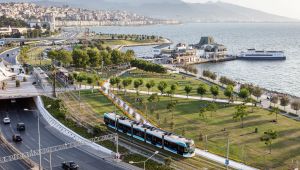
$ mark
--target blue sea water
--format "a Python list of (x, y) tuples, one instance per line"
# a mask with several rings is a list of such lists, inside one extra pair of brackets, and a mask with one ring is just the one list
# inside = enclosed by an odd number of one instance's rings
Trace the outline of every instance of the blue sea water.
[[(197, 65), (198, 70), (208, 69), (221, 75), (224, 75), (232, 78), (238, 81), (253, 83), (265, 88), (298, 96), (300, 96), (300, 23), (189, 23), (191, 24), (173, 25), (162, 25), (117, 27), (95, 27), (91, 28), (93, 31), (105, 33), (113, 33), (159, 35), (167, 38), (171, 40), (175, 43), (182, 42), (189, 44), (197, 43), (200, 39), (201, 36), (213, 36), (217, 42), (226, 45), (230, 53), (236, 53), (249, 48), (255, 48), (261, 50), (284, 50), (287, 57), (287, 61), (241, 61), (239, 60), (220, 63), (213, 63)], [(139, 56), (144, 56), (151, 55), (151, 47), (134, 47), (134, 49)]]

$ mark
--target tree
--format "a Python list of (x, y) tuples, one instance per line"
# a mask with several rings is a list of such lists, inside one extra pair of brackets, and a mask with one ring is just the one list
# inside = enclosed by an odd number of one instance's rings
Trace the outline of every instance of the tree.
[(228, 85), (225, 90), (224, 93), (225, 96), (228, 97), (228, 101), (230, 104), (231, 99), (232, 100), (234, 92), (233, 91), (233, 86), (232, 85)]
[(73, 57), (73, 61), (75, 65), (76, 66), (74, 67), (85, 68), (89, 65), (89, 57), (86, 50), (83, 50), (76, 48), (73, 51), (72, 55)]
[(124, 60), (122, 56), (123, 54), (118, 50), (114, 50), (116, 49), (112, 50), (111, 55), (111, 59), (112, 63), (117, 65), (123, 63), (124, 61)]
[(276, 95), (275, 95), (271, 97), (270, 102), (274, 104), (274, 108), (276, 103), (277, 104), (279, 100), (279, 97)]
[(124, 93), (126, 96), (126, 87), (127, 87), (132, 84), (132, 80), (129, 78), (125, 79), (122, 81), (122, 82), (124, 89)]
[(280, 99), (280, 105), (284, 107), (284, 110), (286, 110), (286, 106), (288, 106), (290, 102), (290, 100), (288, 96), (282, 96)]
[(273, 107), (271, 111), (270, 112), (271, 115), (274, 114), (276, 115), (276, 122), (278, 122), (278, 115), (280, 112), (280, 111), (278, 107)]
[(206, 114), (205, 116), (206, 108), (202, 107), (199, 109), (199, 117), (203, 119), (206, 119)]
[(243, 129), (244, 125), (244, 119), (247, 115), (248, 117), (248, 114), (246, 110), (246, 106), (244, 105), (238, 105), (240, 106), (236, 106), (236, 111), (233, 116), (233, 119), (236, 120), (240, 120), (242, 122), (241, 126)]
[(111, 87), (112, 85), (113, 89), (116, 83), (116, 79), (115, 78), (111, 78), (110, 81)]
[(211, 116), (212, 118), (212, 113), (217, 111), (218, 107), (219, 106), (215, 103), (210, 103), (207, 105), (207, 109), (206, 110), (211, 112)]
[(246, 101), (249, 97), (250, 94), (248, 89), (244, 88), (242, 88), (239, 93), (238, 96), (242, 99), (243, 99), (244, 102), (246, 102)]
[(99, 66), (101, 62), (99, 61), (101, 61), (100, 52), (97, 48), (91, 48), (93, 49), (89, 49), (88, 48), (87, 53), (89, 57), (89, 65), (92, 67), (97, 67)]
[(295, 110), (297, 115), (298, 113), (298, 112), (300, 109), (300, 101), (298, 100), (296, 100), (291, 103), (291, 108)]
[(190, 85), (186, 85), (188, 86), (185, 86), (184, 91), (186, 92), (187, 98), (189, 97), (189, 93), (192, 91), (192, 87)]
[[(150, 112), (151, 111), (153, 114), (155, 109), (156, 110), (157, 103), (160, 101), (159, 97), (157, 93), (153, 93), (155, 94), (151, 94), (149, 98), (147, 99), (151, 104)], [(154, 102), (155, 104), (156, 105), (153, 104)]]
[(167, 167), (171, 167), (170, 166), (172, 162), (172, 158), (170, 157), (168, 157), (164, 159), (164, 163)]
[(273, 140), (277, 139), (278, 135), (277, 131), (269, 130), (265, 132), (264, 133), (264, 134), (261, 138), (261, 142), (262, 140), (265, 144), (265, 145), (269, 147), (269, 152), (271, 155), (272, 149), (272, 144)]
[(161, 93), (162, 96), (165, 92), (165, 88), (166, 89), (168, 85), (165, 81), (161, 81), (161, 83), (160, 81), (157, 87), (158, 89)]
[(261, 97), (262, 93), (263, 93), (261, 89), (262, 88), (256, 87), (255, 86), (252, 93), (257, 99), (258, 102), (258, 98)]
[(168, 102), (167, 109), (170, 113), (171, 111), (172, 116), (172, 120), (174, 120), (174, 115), (173, 111), (177, 104), (177, 101), (173, 101), (169, 103)]
[(214, 85), (210, 87), (210, 91), (214, 98), (215, 100), (216, 98), (219, 94), (219, 87), (215, 85)]
[(121, 79), (119, 77), (115, 77), (115, 81), (117, 85), (118, 89), (120, 87)]
[(201, 97), (202, 99), (203, 95), (205, 95), (207, 92), (207, 86), (204, 84), (200, 84), (198, 88), (197, 87), (197, 92)]
[[(94, 77), (90, 76), (88, 77), (87, 78), (87, 83), (91, 86), (94, 82), (95, 81)], [(92, 94), (93, 92), (94, 86), (92, 86)]]
[(146, 87), (148, 90), (148, 96), (149, 94), (150, 89), (154, 87), (155, 85), (155, 84), (154, 80), (150, 80), (150, 81), (146, 83)]
[(47, 54), (50, 59), (55, 60), (56, 60), (58, 55), (58, 51), (54, 50), (50, 50)]
[(132, 61), (134, 59), (135, 55), (135, 54), (134, 50), (129, 49), (129, 50), (126, 51), (124, 55), (124, 62), (127, 62), (125, 63)]
[(49, 51), (48, 56), (49, 54), (52, 55), (56, 55), (53, 57), (51, 57), (51, 59), (56, 60), (64, 64), (64, 65), (68, 65), (72, 63), (73, 62), (72, 53), (66, 50), (62, 50), (64, 49), (57, 51), (52, 54), (51, 53)]
[(139, 93), (139, 87), (143, 85), (143, 80), (141, 79), (136, 79), (138, 80), (134, 80), (134, 87), (136, 90), (137, 96)]

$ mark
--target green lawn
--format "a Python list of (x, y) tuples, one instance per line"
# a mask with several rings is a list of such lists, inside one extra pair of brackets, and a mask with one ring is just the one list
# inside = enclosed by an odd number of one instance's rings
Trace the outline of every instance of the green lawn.
[(28, 53), (27, 54), (27, 58), (24, 59), (26, 63), (34, 66), (37, 65), (49, 65), (51, 64), (51, 60), (49, 59), (44, 59), (40, 60), (40, 57), (46, 47), (36, 47), (38, 48), (34, 48), (30, 49)]
[[(197, 93), (197, 89), (200, 84), (207, 84), (208, 88), (207, 94), (203, 96), (206, 97), (213, 97), (210, 92), (209, 89), (210, 85), (200, 80), (195, 80), (195, 78), (188, 77), (178, 74), (162, 74), (145, 72), (140, 70), (135, 70), (125, 74), (121, 77), (122, 79), (130, 77), (133, 81), (137, 79), (143, 79), (144, 83), (143, 86), (138, 89), (142, 91), (146, 91), (148, 90), (145, 85), (148, 82), (152, 80), (155, 82), (156, 86), (149, 91), (158, 92), (159, 92), (157, 85), (158, 85), (160, 81), (165, 81), (168, 85), (167, 91), (168, 90), (169, 90), (171, 85), (173, 84), (177, 84), (177, 89), (175, 93), (175, 94), (179, 94), (186, 95), (186, 92), (184, 91), (184, 87), (188, 85), (192, 86), (192, 92), (188, 95), (193, 96), (199, 96)], [(220, 87), (220, 90), (218, 98), (225, 99), (227, 99), (226, 95), (225, 97)], [(133, 83), (126, 89), (134, 89)]]
[[(235, 106), (219, 105), (219, 109), (215, 112), (205, 112), (207, 119), (199, 118), (199, 108), (208, 104), (208, 102), (185, 99), (175, 99), (179, 102), (173, 112), (174, 116), (174, 124), (173, 131), (171, 125), (172, 119), (171, 112), (166, 109), (167, 104), (170, 102), (170, 98), (161, 96), (154, 113), (150, 113), (151, 104), (147, 103), (148, 115), (151, 121), (159, 124), (161, 128), (165, 129), (195, 140), (197, 146), (203, 149), (206, 148), (210, 151), (218, 154), (222, 156), (226, 156), (226, 151), (227, 137), (226, 133), (229, 132), (230, 150), (230, 157), (235, 160), (242, 161), (250, 165), (260, 168), (268, 167), (269, 168), (284, 169), (291, 165), (292, 160), (300, 160), (300, 123), (279, 115), (279, 120), (278, 124), (270, 122), (276, 117), (273, 115), (269, 115), (269, 111), (261, 109), (255, 108), (253, 113), (251, 112), (252, 108), (248, 108), (249, 116), (244, 120), (245, 127), (241, 129), (241, 122), (233, 120), (233, 114), (235, 111)], [(264, 143), (260, 141), (260, 138), (267, 129), (277, 130), (278, 134), (278, 139), (274, 140), (272, 154), (268, 154), (268, 150)], [(135, 102), (136, 94), (127, 94), (125, 98), (124, 94), (120, 94), (122, 98), (129, 102), (135, 107), (145, 112), (145, 106)], [(140, 98), (147, 98), (147, 95), (141, 95)], [(208, 141), (206, 144), (205, 139), (205, 135), (207, 135)], [(258, 133), (254, 133), (255, 128), (258, 128)], [(157, 115), (159, 115), (159, 120), (157, 119)]]

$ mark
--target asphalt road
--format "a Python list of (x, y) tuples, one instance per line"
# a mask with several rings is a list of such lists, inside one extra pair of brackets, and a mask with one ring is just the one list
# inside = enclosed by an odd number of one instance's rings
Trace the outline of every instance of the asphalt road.
[(17, 49), (10, 50), (1, 54), (0, 57), (1, 58), (10, 63), (14, 65), (16, 64), (16, 57), (19, 52), (18, 53), (19, 49), (20, 48), (15, 48)]
[[(32, 99), (17, 99), (16, 103), (11, 103), (11, 100), (6, 100), (0, 101), (1, 105), (0, 108), (1, 118), (6, 116), (8, 114), (11, 120), (11, 124), (7, 125), (1, 124), (1, 128), (4, 135), (10, 143), (11, 142), (18, 149), (22, 152), (25, 152), (38, 149), (38, 134), (37, 111), (24, 111), (24, 108), (27, 108), (31, 110), (35, 110), (34, 103)], [(61, 163), (65, 161), (73, 161), (77, 163), (80, 167), (80, 169), (89, 170), (118, 170), (123, 168), (118, 167), (107, 162), (101, 158), (95, 156), (85, 152), (76, 148), (70, 149), (58, 152), (52, 153), (52, 161), (51, 161), (53, 169), (61, 169)], [(41, 148), (59, 145), (66, 143), (62, 137), (62, 134), (56, 131), (56, 133), (42, 118), (40, 122), (41, 142)], [(50, 164), (50, 155), (42, 155), (42, 167), (49, 170)], [(22, 143), (17, 144), (12, 141), (12, 135), (16, 133), (20, 133), (23, 139)], [(20, 122), (25, 123), (26, 129), (24, 132), (18, 132), (16, 129), (16, 124)], [(38, 163), (40, 158), (37, 156), (32, 158), (32, 160)]]
[[(0, 165), (0, 170), (17, 170), (28, 169), (28, 167), (21, 161), (12, 161), (14, 162), (9, 162), (1, 164)], [(3, 157), (12, 155), (14, 153), (11, 153), (2, 143), (0, 146), (0, 157)], [(1, 122), (2, 124), (2, 120), (1, 118)], [(2, 119), (2, 114), (1, 117)]]

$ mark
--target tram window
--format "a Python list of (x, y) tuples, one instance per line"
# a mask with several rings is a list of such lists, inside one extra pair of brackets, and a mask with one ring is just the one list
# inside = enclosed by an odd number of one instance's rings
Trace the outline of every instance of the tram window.
[(146, 140), (150, 141), (151, 143), (152, 139), (152, 135), (148, 134), (146, 134)]
[(185, 151), (185, 148), (179, 145), (178, 146), (178, 151), (182, 153)]

